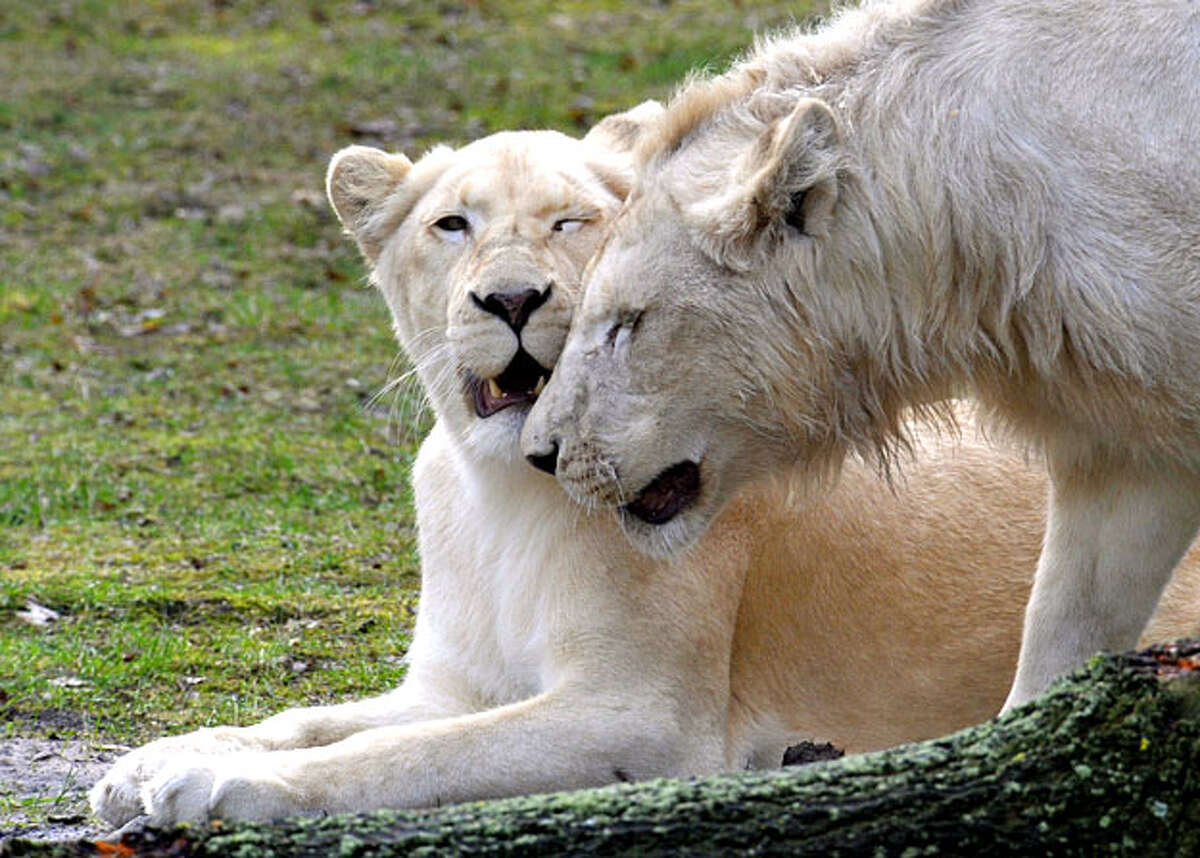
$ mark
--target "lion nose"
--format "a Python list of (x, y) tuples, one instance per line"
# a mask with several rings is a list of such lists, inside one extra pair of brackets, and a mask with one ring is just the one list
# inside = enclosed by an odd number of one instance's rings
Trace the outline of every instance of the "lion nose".
[(513, 330), (519, 332), (523, 327), (532, 313), (546, 302), (550, 295), (550, 285), (543, 292), (532, 288), (519, 291), (513, 290), (496, 290), (481, 299), (472, 291), (471, 296), (473, 302), (481, 309), (506, 321)]
[(536, 468), (548, 474), (553, 475), (556, 473), (559, 449), (557, 441), (550, 441), (550, 448), (549, 452), (542, 453), (534, 452), (526, 455), (527, 460)]

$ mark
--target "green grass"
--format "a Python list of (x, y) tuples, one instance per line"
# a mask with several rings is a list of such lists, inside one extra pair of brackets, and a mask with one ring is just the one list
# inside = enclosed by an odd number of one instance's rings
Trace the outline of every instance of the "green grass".
[[(752, 30), (789, 23), (807, 4), (743, 0), (737, 3), (477, 0), (473, 2), (118, 2), (114, 0), (20, 0), (0, 6), (0, 722), (20, 733), (78, 733), (126, 743), (216, 722), (250, 722), (285, 707), (377, 693), (399, 681), (419, 583), (407, 470), (429, 419), (407, 393), (371, 405), (372, 395), (400, 370), (383, 302), (365, 286), (363, 268), (321, 199), (323, 172), (331, 152), (356, 140), (417, 154), (436, 141), (462, 142), (505, 127), (554, 127), (571, 132), (648, 97), (661, 97), (693, 66), (721, 65), (751, 42)], [(61, 613), (59, 621), (36, 627), (16, 617), (30, 600)]]

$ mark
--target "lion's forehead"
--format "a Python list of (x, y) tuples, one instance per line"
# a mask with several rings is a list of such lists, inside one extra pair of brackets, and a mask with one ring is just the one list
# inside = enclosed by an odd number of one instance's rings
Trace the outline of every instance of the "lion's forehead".
[(461, 207), (472, 210), (526, 214), (532, 216), (549, 216), (580, 201), (582, 196), (575, 185), (559, 175), (552, 175), (530, 170), (515, 173), (498, 168), (484, 168), (474, 167), (458, 176), (446, 193)]
[(693, 249), (687, 224), (679, 217), (681, 207), (667, 186), (659, 184), (646, 190), (623, 209), (617, 218), (610, 223), (609, 232), (602, 251), (597, 258), (589, 281), (612, 280), (612, 286), (645, 293), (657, 284), (668, 290), (675, 288), (671, 275), (691, 254)]
[(600, 196), (595, 179), (588, 174), (582, 163), (582, 152), (575, 159), (565, 158), (561, 152), (543, 154), (526, 150), (496, 151), (483, 158), (467, 158), (455, 169), (448, 171), (435, 190), (435, 203), (488, 213), (518, 214), (540, 218), (547, 217), (582, 206), (592, 207), (598, 204)]

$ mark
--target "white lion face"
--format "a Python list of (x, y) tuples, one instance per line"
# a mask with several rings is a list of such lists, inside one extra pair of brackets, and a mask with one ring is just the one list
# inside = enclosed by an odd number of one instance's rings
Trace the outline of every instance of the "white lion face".
[(836, 133), (828, 109), (813, 101), (771, 125), (713, 142), (692, 138), (686, 149), (642, 167), (636, 186), (587, 276), (585, 294), (553, 380), (525, 425), (522, 446), (531, 459), (556, 459), (558, 480), (575, 500), (588, 506), (617, 507), (626, 533), (639, 549), (659, 556), (680, 549), (697, 538), (737, 487), (782, 461), (830, 456), (837, 445), (837, 369), (830, 361), (813, 357), (837, 351), (808, 337), (806, 314), (816, 306), (801, 296), (816, 294), (816, 236), (826, 228), (836, 195), (836, 181), (821, 152)]
[(778, 439), (760, 419), (751, 424), (746, 411), (766, 411), (771, 390), (760, 374), (758, 349), (767, 330), (739, 305), (750, 287), (695, 246), (687, 229), (670, 218), (667, 201), (650, 192), (631, 202), (588, 274), (586, 292), (554, 378), (524, 432), (524, 450), (532, 456), (557, 456), (557, 479), (575, 500), (590, 508), (617, 507), (625, 533), (641, 549), (656, 556), (670, 553), (695, 539), (738, 484), (756, 472), (755, 456)]
[(448, 423), (469, 447), (486, 456), (516, 457), (517, 437), (526, 415), (547, 381), (560, 352), (578, 296), (580, 276), (619, 200), (578, 159), (563, 158), (564, 139), (546, 142), (529, 133), (518, 140), (482, 141), (459, 152), (459, 159), (418, 202), (403, 227), (386, 246), (375, 273), (393, 311), (399, 339), (415, 363), (439, 417)]
[(440, 146), (414, 165), (375, 150), (353, 147), (333, 160), (330, 171), (330, 195), (339, 214), (373, 266), (372, 278), (388, 301), (399, 341), (414, 364), (438, 416), (468, 450), (482, 457), (518, 460), (520, 427), (547, 381), (562, 348), (578, 297), (583, 267), (599, 245), (624, 193), (627, 166), (614, 152), (552, 132), (513, 132), (493, 135), (455, 151)]

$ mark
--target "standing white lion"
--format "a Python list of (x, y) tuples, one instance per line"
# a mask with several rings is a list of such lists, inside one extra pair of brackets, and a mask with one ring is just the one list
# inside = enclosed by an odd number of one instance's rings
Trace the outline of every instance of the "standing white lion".
[(525, 426), (524, 449), (581, 503), (619, 506), (628, 536), (659, 554), (690, 543), (743, 481), (795, 461), (823, 471), (853, 450), (888, 463), (904, 444), (904, 408), (934, 409), (949, 396), (969, 392), (1016, 434), (1044, 449), (1052, 481), (1049, 526), (1027, 612), (1019, 667), (1006, 707), (1026, 701), (1095, 651), (1133, 646), (1200, 520), (1200, 3), (1178, 0), (892, 0), (841, 13), (823, 30), (768, 40), (725, 75), (688, 84), (641, 148), (638, 181), (589, 277), (586, 294), (555, 376)]

